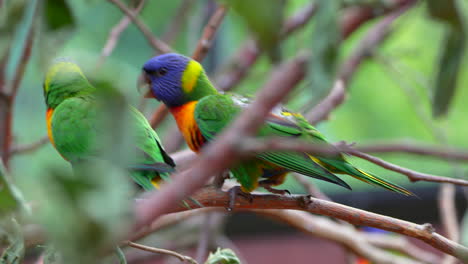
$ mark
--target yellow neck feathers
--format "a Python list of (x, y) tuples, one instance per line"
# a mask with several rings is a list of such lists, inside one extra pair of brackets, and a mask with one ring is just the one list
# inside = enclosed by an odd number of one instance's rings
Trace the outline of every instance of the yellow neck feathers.
[(198, 62), (194, 60), (190, 60), (185, 70), (182, 75), (182, 78), (181, 83), (182, 83), (182, 87), (185, 93), (190, 93), (193, 89), (195, 86), (199, 76), (200, 75), (202, 71), (202, 67)]

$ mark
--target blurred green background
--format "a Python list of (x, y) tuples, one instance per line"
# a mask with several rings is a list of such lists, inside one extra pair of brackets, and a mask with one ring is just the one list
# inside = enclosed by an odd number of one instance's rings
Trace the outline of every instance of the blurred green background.
[[(332, 141), (344, 140), (349, 142), (368, 143), (385, 141), (408, 140), (424, 143), (438, 143), (431, 130), (418, 113), (418, 107), (426, 118), (431, 118), (431, 107), (430, 102), (444, 30), (443, 24), (431, 19), (424, 4), (419, 4), (397, 20), (387, 41), (376, 50), (373, 57), (360, 66), (350, 84), (348, 100), (334, 112), (330, 120), (320, 123), (317, 127)], [(71, 22), (53, 32), (44, 22), (40, 34), (34, 43), (31, 61), (26, 70), (24, 79), (19, 90), (14, 110), (14, 141), (17, 145), (32, 142), (46, 135), (45, 118), (45, 107), (42, 94), (42, 84), (44, 73), (52, 59), (65, 56), (77, 61), (92, 80), (110, 82), (125, 93), (133, 104), (138, 104), (138, 94), (136, 90), (136, 80), (142, 64), (155, 53), (138, 29), (133, 25), (123, 32), (114, 51), (101, 67), (95, 69), (110, 30), (122, 17), (121, 11), (106, 1), (67, 1), (69, 13), (73, 16)], [(467, 148), (468, 126), (467, 122), (468, 106), (464, 101), (468, 94), (467, 56), (463, 57), (455, 96), (447, 117), (433, 122), (434, 126), (445, 133), (449, 146)], [(250, 34), (239, 15), (230, 11), (218, 34), (215, 46), (210, 52), (217, 68), (221, 69)], [(207, 18), (207, 1), (195, 1), (186, 22), (172, 45), (174, 49), (183, 54), (190, 55), (193, 51)], [(31, 154), (14, 157), (12, 167), (14, 174), (28, 181), (34, 181), (34, 174), (47, 164), (64, 162), (54, 149), (48, 145)], [(140, 16), (151, 29), (156, 36), (163, 36), (181, 1), (148, 1)], [(434, 159), (399, 154), (382, 156), (387, 160), (418, 171), (445, 176), (454, 176), (451, 163)], [(310, 81), (304, 81), (289, 98), (288, 106), (294, 110), (309, 108), (326, 94), (327, 89), (312, 86)], [(294, 56), (298, 50), (309, 50), (313, 47), (314, 19), (306, 26), (281, 44), (282, 55), (285, 59)], [(265, 82), (271, 67), (270, 60), (264, 55), (246, 78), (235, 88), (239, 93), (253, 94)], [(425, 186), (426, 183), (409, 184), (405, 177), (362, 161), (353, 159), (357, 165), (404, 185), (412, 189)], [(338, 58), (341, 62), (352, 52), (366, 32), (375, 22), (370, 21), (340, 45)], [(305, 0), (291, 0), (286, 2), (286, 17), (310, 2)], [(167, 130), (174, 121), (169, 117), (157, 130), (165, 142), (168, 138)], [(351, 186), (358, 190), (380, 190), (351, 179)], [(327, 192), (348, 192), (329, 184), (316, 182)], [(145, 110), (148, 115), (159, 104), (151, 99)], [(287, 182), (295, 193), (301, 190), (293, 183)], [(468, 7), (465, 1), (459, 1), (464, 10)], [(53, 13), (59, 15), (64, 10)]]

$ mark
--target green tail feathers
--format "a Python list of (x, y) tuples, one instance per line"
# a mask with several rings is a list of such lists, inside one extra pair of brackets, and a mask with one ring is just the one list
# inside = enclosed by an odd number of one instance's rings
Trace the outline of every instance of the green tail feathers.
[(408, 190), (379, 177), (363, 171), (353, 166), (345, 160), (338, 160), (323, 158), (318, 158), (326, 167), (334, 172), (334, 173), (347, 174), (357, 179), (367, 183), (382, 187), (391, 191), (405, 195), (410, 196), (414, 196), (414, 194)]

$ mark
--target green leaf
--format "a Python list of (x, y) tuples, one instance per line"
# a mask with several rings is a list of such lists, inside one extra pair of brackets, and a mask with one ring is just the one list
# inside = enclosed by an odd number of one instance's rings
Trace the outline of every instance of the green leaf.
[(7, 172), (2, 161), (0, 159), (0, 216), (3, 216), (15, 210), (19, 207), (21, 207), (29, 211), (29, 209), (26, 209), (24, 199), (21, 193), (10, 181), (10, 177)]
[(65, 27), (75, 26), (75, 20), (72, 12), (69, 5), (68, 5), (66, 0), (50, 0), (45, 3), (44, 17), (48, 30), (54, 30), (61, 29)]
[(14, 218), (7, 218), (2, 221), (0, 225), (2, 236), (5, 237), (8, 242), (8, 246), (3, 252), (0, 258), (0, 264), (21, 264), (24, 256), (25, 251), (24, 238), (22, 232), (21, 227)]
[(439, 1), (437, 0), (428, 0), (428, 6), (429, 14), (435, 19), (446, 24), (446, 34), (444, 38), (436, 68), (437, 70), (436, 79), (434, 87), (433, 108), (433, 117), (440, 117), (447, 114), (451, 102), (456, 91), (458, 77), (462, 60), (466, 47), (466, 31), (460, 9), (456, 0)]
[(280, 35), (284, 16), (284, 12), (285, 0), (277, 0), (273, 1), (269, 0), (257, 0), (253, 1), (249, 0), (230, 0), (228, 1), (222, 1), (227, 3), (238, 13), (248, 26), (255, 36), (261, 48), (269, 52), (269, 53), (275, 61), (279, 58), (279, 51), (276, 50)]
[(317, 12), (314, 19), (316, 22), (311, 42), (312, 58), (309, 67), (309, 77), (311, 81), (311, 86), (318, 91), (317, 96), (331, 88), (335, 76), (337, 61), (339, 44), (341, 40), (341, 34), (338, 23), (338, 19), (340, 6), (340, 1), (320, 1)]
[(451, 102), (456, 91), (458, 75), (460, 71), (460, 68), (464, 52), (466, 48), (466, 35), (457, 30), (452, 28), (447, 30), (446, 35), (445, 42), (443, 45), (440, 57), (438, 63), (438, 70), (435, 84), (435, 88), (433, 100), (433, 117), (439, 117), (447, 114)]
[(207, 260), (204, 264), (239, 264), (241, 263), (239, 259), (235, 253), (230, 249), (221, 249), (219, 247), (215, 253), (210, 253)]

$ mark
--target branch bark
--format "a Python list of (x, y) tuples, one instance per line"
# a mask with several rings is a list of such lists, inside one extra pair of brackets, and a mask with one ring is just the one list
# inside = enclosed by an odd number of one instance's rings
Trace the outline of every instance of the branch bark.
[[(468, 261), (468, 248), (462, 245), (450, 240), (435, 232), (433, 227), (429, 224), (424, 224), (420, 225), (406, 221), (358, 209), (332, 202), (322, 200), (306, 196), (293, 195), (283, 196), (271, 194), (252, 194), (252, 200), (251, 202), (242, 197), (237, 197), (235, 201), (235, 210), (254, 209), (286, 209), (299, 210), (340, 219), (355, 225), (373, 227), (389, 231), (416, 238), (447, 254), (451, 255), (465, 261)], [(228, 193), (209, 187), (202, 189), (192, 196), (195, 199), (205, 207), (227, 207), (230, 198)], [(172, 209), (171, 212), (188, 210), (183, 205)], [(196, 208), (196, 204), (190, 204), (191, 207)]]

